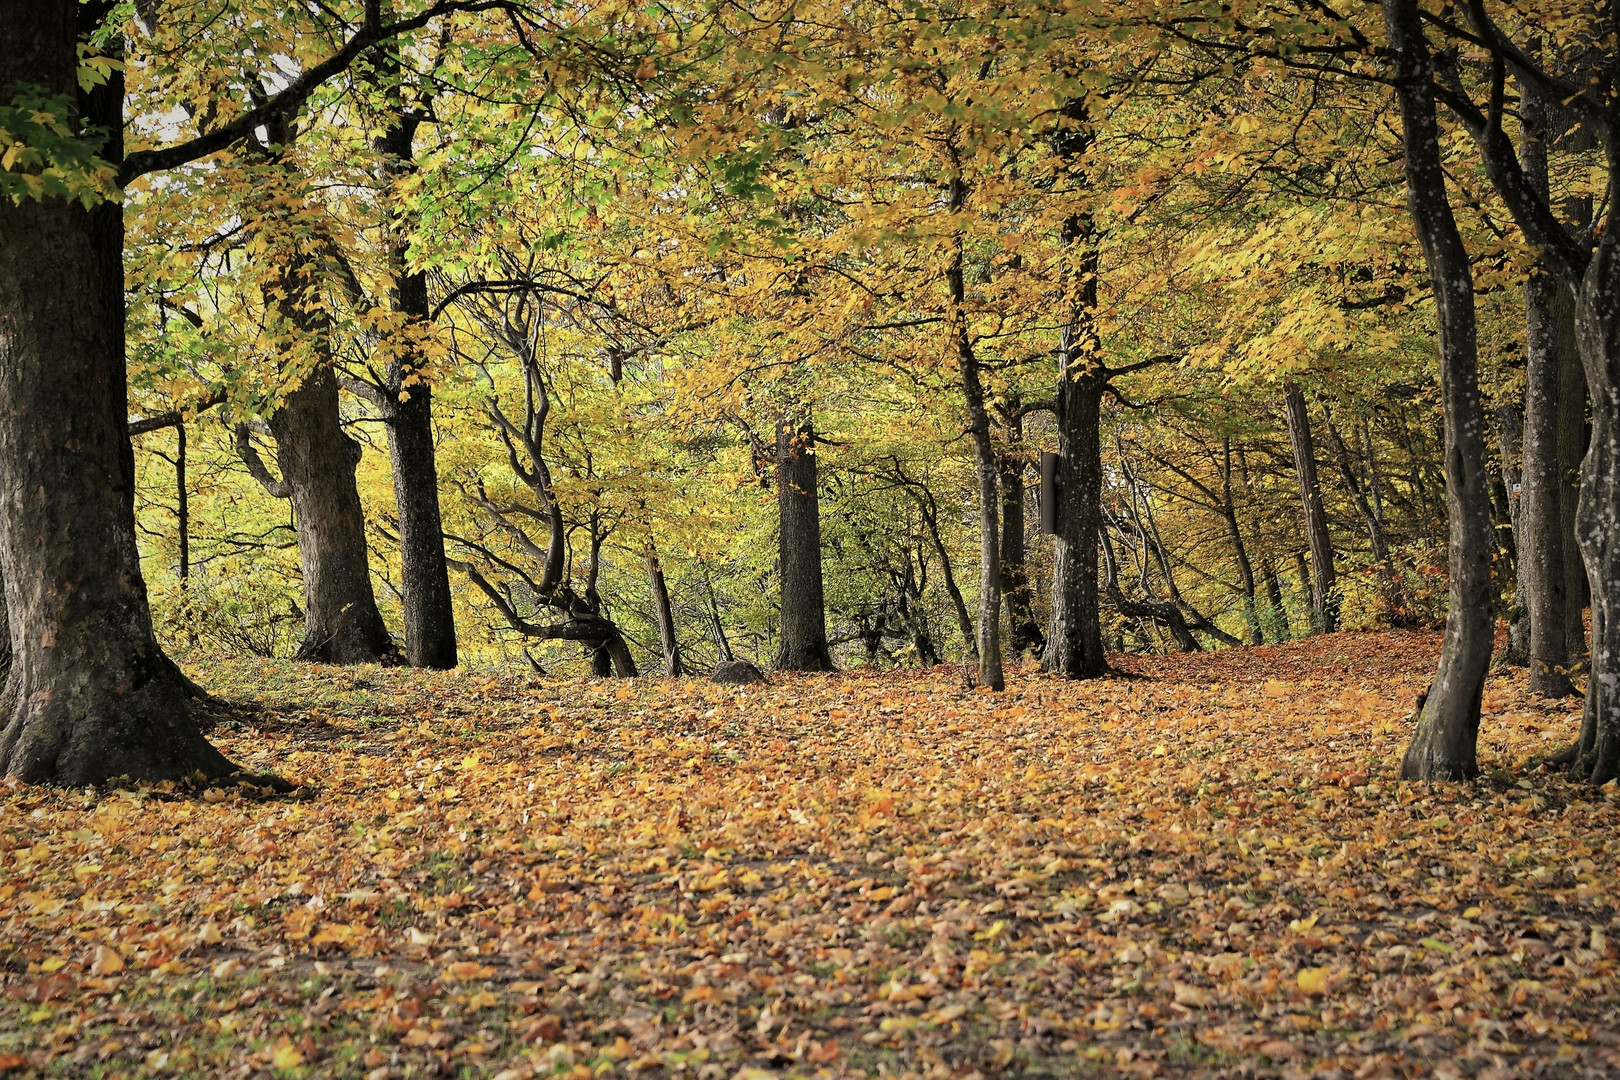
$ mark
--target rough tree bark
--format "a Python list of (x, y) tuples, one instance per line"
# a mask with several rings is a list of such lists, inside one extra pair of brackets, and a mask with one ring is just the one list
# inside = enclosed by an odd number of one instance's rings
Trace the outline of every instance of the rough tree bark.
[[(1025, 532), (1025, 463), (1015, 449), (998, 458), (1002, 501), (1001, 522), (1001, 561), (1002, 589), (1007, 601), (1010, 642), (1014, 653), (1039, 652), (1044, 646), (1044, 638), (1033, 616), (1033, 594), (1029, 578)], [(1009, 440), (1016, 449), (1022, 442), (1022, 418), (1016, 414), (1018, 403), (1015, 395), (1011, 402), (1014, 412), (1006, 421)]]
[(1476, 745), (1484, 680), (1493, 647), (1490, 565), (1491, 537), (1489, 494), (1486, 489), (1483, 410), (1477, 383), (1477, 350), (1472, 269), (1448, 200), (1432, 90), (1433, 62), (1425, 42), (1418, 0), (1382, 0), (1385, 26), (1396, 63), (1396, 82), (1403, 127), (1404, 164), (1410, 213), (1424, 251), (1438, 313), (1449, 541), (1450, 592), (1442, 656), (1400, 771), (1403, 779), (1460, 780), (1477, 776)]
[[(432, 393), (421, 348), (415, 346), (432, 318), (425, 272), (408, 268), (408, 229), (397, 208), (391, 218), (388, 257), (394, 283), (389, 295), (393, 308), (405, 321), (384, 370), (382, 394), (399, 528), (406, 661), (413, 667), (449, 669), (457, 665), (457, 643), (442, 526), (432, 412)], [(400, 98), (400, 63), (392, 41), (378, 56), (377, 72), (387, 81), (392, 111), (376, 145), (390, 189), (414, 170), (414, 137), (420, 121)]]
[[(17, 203), (0, 198), (0, 456), (0, 572), (5, 584), (13, 662), (0, 704), (0, 775), (27, 781), (83, 786), (121, 777), (145, 781), (228, 775), (236, 768), (202, 737), (189, 711), (185, 681), (155, 641), (134, 531), (134, 458), (127, 431), (121, 208), (109, 202), (88, 210), (76, 202), (50, 198)], [(10, 101), (13, 86), (35, 87), (72, 99), (77, 92), (78, 18), (92, 25), (105, 13), (71, 0), (43, 0), (0, 6), (0, 100)], [(115, 72), (107, 83), (82, 97), (81, 115), (110, 133), (101, 155), (116, 164), (122, 153), (122, 76)]]
[(391, 661), (398, 655), (377, 607), (369, 569), (364, 517), (355, 478), (362, 448), (341, 429), (337, 381), (329, 365), (321, 364), (287, 397), (268, 421), (282, 478), (277, 480), (264, 467), (244, 428), (238, 429), (238, 451), (254, 476), (271, 496), (291, 499), (305, 596), (305, 637), (296, 657), (307, 662), (347, 664)]
[[(1100, 622), (1099, 549), (1102, 526), (1100, 503), (1102, 484), (1100, 413), (1107, 380), (1095, 327), (1099, 265), (1099, 254), (1092, 221), (1088, 215), (1073, 215), (1062, 224), (1059, 242), (1070, 255), (1071, 267), (1065, 284), (1064, 313), (1058, 341), (1058, 367), (1054, 403), (1058, 440), (1056, 477), (1057, 509), (1050, 619), (1042, 668), (1070, 678), (1091, 678), (1108, 672)], [(1054, 139), (1054, 150), (1065, 162), (1078, 163), (1094, 136), (1082, 101), (1070, 101), (1063, 112), (1069, 124)]]
[(1614, 110), (1616, 43), (1613, 9), (1591, 8), (1593, 40), (1602, 42), (1571, 79), (1548, 73), (1532, 55), (1508, 42), (1479, 2), (1466, 7), (1471, 32), (1491, 54), (1489, 104), (1482, 111), (1452, 82), (1438, 89), (1480, 147), (1485, 172), (1548, 269), (1575, 290), (1575, 335), (1591, 401), (1592, 431), (1582, 470), (1575, 529), (1588, 576), (1592, 609), (1591, 672), (1574, 772), (1598, 785), (1620, 776), (1620, 232), (1612, 228), (1588, 231), (1560, 220), (1535, 183), (1526, 176), (1503, 126), (1506, 72), (1570, 110), (1594, 136), (1604, 155), (1607, 174), (1606, 204), (1612, 208), (1620, 194), (1620, 115)]
[(776, 663), (777, 669), (799, 671), (833, 671), (825, 621), (817, 467), (813, 424), (807, 420), (795, 426), (784, 420), (777, 424), (776, 440), (779, 528), (779, 570), (781, 585), (781, 644)]
[[(1558, 293), (1565, 288), (1543, 265), (1537, 265), (1524, 286), (1527, 344), (1519, 503), (1515, 530), (1520, 582), (1525, 591), (1514, 607), (1525, 610), (1530, 628), (1522, 659), (1528, 665), (1531, 692), (1560, 698), (1574, 693), (1568, 673), (1564, 552), (1557, 429), (1560, 374)], [(1527, 178), (1546, 199), (1548, 192), (1549, 105), (1540, 93), (1525, 92), (1520, 107), (1523, 132), (1519, 157)]]
[[(1576, 769), (1596, 785), (1620, 777), (1620, 237), (1611, 229), (1604, 231), (1591, 258), (1576, 302), (1576, 330), (1592, 403), (1592, 433), (1582, 472), (1576, 519), (1577, 535), (1590, 582), (1591, 606), (1591, 673)], [(1607, 141), (1610, 206), (1620, 195), (1620, 143), (1618, 130)]]
[(1555, 293), (1556, 323), (1559, 337), (1556, 430), (1556, 459), (1559, 501), (1559, 533), (1562, 549), (1565, 643), (1565, 654), (1572, 665), (1586, 658), (1589, 653), (1583, 614), (1589, 598), (1588, 576), (1576, 533), (1576, 513), (1580, 491), (1580, 472), (1588, 447), (1588, 397), (1586, 379), (1575, 333), (1575, 303), (1573, 290), (1565, 287)]
[(1521, 603), (1528, 613), (1529, 631), (1526, 657), (1531, 692), (1560, 698), (1574, 692), (1569, 677), (1566, 612), (1569, 576), (1566, 572), (1561, 481), (1558, 458), (1557, 403), (1559, 372), (1557, 348), (1555, 292), (1563, 290), (1563, 284), (1538, 268), (1526, 285), (1527, 335), (1526, 404), (1518, 521), (1519, 578), (1527, 590)]
[[(344, 664), (395, 661), (399, 655), (378, 611), (370, 573), (363, 512), (354, 475), (362, 453), (359, 444), (343, 431), (324, 289), (327, 266), (309, 249), (307, 237), (282, 233), (277, 217), (270, 216), (254, 225), (266, 245), (263, 257), (273, 270), (264, 297), (277, 339), (294, 344), (284, 362), (304, 368), (302, 378), (267, 419), (268, 432), (275, 438), (280, 480), (272, 476), (257, 453), (246, 427), (237, 428), (237, 451), (252, 475), (274, 497), (291, 499), (305, 595), (305, 636), (296, 658), (309, 662)], [(269, 137), (282, 154), (295, 143), (298, 133), (291, 116), (281, 116), (271, 123)], [(296, 180), (296, 166), (286, 161), (287, 176)]]
[(1311, 557), (1312, 569), (1310, 603), (1312, 630), (1318, 633), (1333, 633), (1339, 628), (1339, 599), (1333, 553), (1316, 465), (1314, 443), (1303, 393), (1295, 383), (1286, 385), (1286, 416), (1303, 506), (1306, 535)]

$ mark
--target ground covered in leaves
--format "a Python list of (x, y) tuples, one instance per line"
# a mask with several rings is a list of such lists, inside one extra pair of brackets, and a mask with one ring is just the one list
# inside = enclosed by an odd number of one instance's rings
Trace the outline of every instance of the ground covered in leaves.
[(1480, 783), (1436, 788), (1393, 782), (1414, 699), (1433, 671), (1432, 635), (1330, 636), (1291, 646), (1122, 661), (1135, 676), (1072, 686), (1026, 671), (1001, 696), (964, 690), (957, 670), (786, 677), (747, 690), (668, 679), (579, 682), (240, 663), (201, 672), (216, 692), (257, 702), (213, 733), (235, 760), (306, 784), (292, 796), (212, 790), (201, 796), (0, 789), (0, 1067), (61, 1076), (351, 1077), (676, 1075), (723, 1080), (799, 1076), (1608, 1076), (1620, 1071), (1615, 890), (1620, 801), (1527, 764), (1574, 734), (1574, 704), (1549, 710), (1522, 695), (1523, 672), (1498, 672), (1488, 686)]

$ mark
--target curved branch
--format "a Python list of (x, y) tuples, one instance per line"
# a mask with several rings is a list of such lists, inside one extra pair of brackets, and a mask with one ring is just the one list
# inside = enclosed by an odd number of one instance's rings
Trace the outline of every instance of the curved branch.
[(277, 478), (270, 472), (252, 441), (252, 431), (248, 424), (238, 424), (235, 429), (235, 444), (238, 455), (246, 466), (250, 474), (264, 489), (271, 497), (282, 499), (292, 498), (292, 487), (287, 481)]
[(371, 19), (335, 53), (297, 77), (282, 90), (255, 103), (253, 107), (226, 124), (181, 143), (128, 154), (116, 176), (120, 188), (147, 173), (179, 167), (225, 149), (274, 120), (294, 114), (322, 84), (346, 70), (358, 57), (380, 42), (420, 28), (445, 14), (512, 8), (510, 0), (440, 0), (416, 15), (385, 25)]

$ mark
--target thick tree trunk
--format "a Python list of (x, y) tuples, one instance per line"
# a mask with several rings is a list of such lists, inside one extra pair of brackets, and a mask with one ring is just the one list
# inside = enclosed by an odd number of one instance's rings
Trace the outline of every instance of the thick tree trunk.
[(1056, 403), (1058, 416), (1057, 521), (1051, 617), (1042, 667), (1070, 678), (1092, 678), (1108, 671), (1100, 627), (1099, 565), (1100, 501), (1102, 482), (1100, 435), (1100, 404), (1105, 385), (1103, 378), (1080, 370), (1068, 374), (1058, 383)]
[[(1558, 449), (1558, 417), (1560, 382), (1560, 307), (1573, 320), (1572, 304), (1559, 305), (1559, 294), (1567, 291), (1544, 264), (1535, 267), (1525, 285), (1527, 360), (1515, 535), (1519, 591), (1514, 608), (1526, 616), (1510, 623), (1510, 659), (1528, 664), (1531, 692), (1560, 698), (1575, 692), (1567, 671), (1566, 586)], [(1525, 93), (1521, 104), (1522, 138), (1520, 158), (1525, 175), (1545, 199), (1548, 194), (1548, 104), (1541, 94)], [(1528, 622), (1529, 634), (1518, 632), (1523, 622)], [(1521, 654), (1517, 638), (1526, 638)]]
[(817, 470), (813, 425), (807, 420), (796, 428), (784, 421), (778, 423), (776, 455), (778, 487), (779, 538), (779, 570), (781, 582), (781, 646), (776, 665), (781, 670), (833, 671), (825, 624)]
[(300, 660), (339, 664), (392, 661), (398, 655), (377, 608), (369, 569), (364, 517), (354, 477), (362, 449), (341, 429), (337, 383), (330, 368), (323, 365), (311, 373), (272, 416), (268, 424), (277, 444), (277, 461), (292, 502), (305, 595), (305, 638), (297, 655)]
[(1097, 299), (1098, 252), (1088, 220), (1076, 217), (1065, 222), (1061, 241), (1074, 255), (1072, 294), (1059, 341), (1059, 371), (1054, 398), (1058, 439), (1056, 481), (1057, 493), (1054, 572), (1051, 599), (1051, 615), (1042, 665), (1045, 670), (1071, 678), (1091, 678), (1108, 672), (1100, 624), (1099, 555), (1102, 527), (1101, 505), (1102, 475), (1100, 424), (1101, 399), (1107, 385), (1094, 323)]
[(650, 541), (647, 546), (647, 567), (655, 605), (666, 674), (675, 677), (683, 675), (685, 670), (676, 631), (669, 591), (665, 575), (655, 547)]
[(1332, 633), (1338, 629), (1340, 603), (1332, 548), (1315, 460), (1315, 450), (1303, 393), (1297, 385), (1291, 383), (1286, 386), (1286, 414), (1304, 512), (1305, 530), (1312, 563), (1310, 602), (1313, 633)]
[(458, 662), (452, 598), (444, 549), (436, 467), (430, 386), (419, 382), (400, 392), (406, 399), (399, 402), (388, 425), (389, 448), (399, 527), (404, 631), (407, 663), (418, 668), (452, 669)]
[(1516, 604), (1527, 610), (1530, 633), (1525, 661), (1529, 666), (1530, 691), (1559, 698), (1574, 693), (1568, 671), (1564, 550), (1558, 453), (1557, 408), (1559, 375), (1555, 300), (1564, 285), (1540, 268), (1525, 285), (1528, 342), (1520, 505), (1518, 515), (1519, 578), (1525, 594)]
[[(1591, 400), (1593, 424), (1588, 451), (1583, 465), (1577, 515), (1577, 535), (1591, 585), (1591, 670), (1577, 770), (1596, 785), (1620, 777), (1620, 237), (1612, 227), (1603, 233), (1590, 260), (1576, 301), (1575, 326)], [(1611, 138), (1607, 151), (1610, 176), (1609, 200), (1620, 197), (1620, 146)]]
[[(121, 208), (111, 203), (87, 210), (77, 203), (55, 198), (17, 203), (0, 198), (0, 574), (5, 583), (13, 661), (0, 705), (6, 723), (0, 734), (0, 775), (31, 782), (84, 785), (121, 777), (145, 781), (228, 775), (236, 768), (202, 738), (189, 711), (184, 679), (155, 642), (135, 536), (133, 454), (127, 434)], [(41, 0), (37, 3), (0, 5), (0, 101), (9, 101), (9, 88), (22, 85), (73, 98), (76, 88), (79, 4), (71, 0)], [(123, 79), (116, 75), (86, 98), (84, 118), (112, 133), (102, 155), (115, 163), (121, 156)]]
[[(408, 268), (404, 222), (396, 220), (391, 223), (390, 267), (396, 278), (391, 297), (395, 311), (406, 317), (403, 342), (397, 342), (386, 367), (385, 386), (388, 400), (385, 415), (399, 528), (406, 661), (413, 667), (449, 669), (458, 665), (453, 603), (444, 548), (432, 414), (432, 391), (424, 373), (420, 350), (409, 346), (410, 336), (425, 333), (431, 318), (426, 275)], [(400, 109), (377, 143), (390, 185), (414, 170), (413, 145), (417, 123)], [(387, 66), (397, 74), (398, 64), (390, 53)]]
[(1441, 660), (1400, 771), (1403, 779), (1470, 780), (1478, 773), (1476, 746), (1484, 680), (1493, 647), (1490, 568), (1491, 536), (1489, 495), (1486, 487), (1483, 409), (1478, 388), (1474, 293), (1470, 262), (1448, 200), (1431, 86), (1433, 71), (1416, 0), (1382, 0), (1385, 24), (1396, 59), (1397, 93), (1401, 110), (1409, 210), (1426, 257), (1439, 318), (1441, 395), (1443, 406), (1448, 526), (1449, 605)]

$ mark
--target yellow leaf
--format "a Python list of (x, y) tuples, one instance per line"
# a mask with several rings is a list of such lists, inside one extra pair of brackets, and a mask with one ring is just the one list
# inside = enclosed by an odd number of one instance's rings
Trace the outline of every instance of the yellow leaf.
[(1188, 1008), (1205, 1008), (1213, 1002), (1213, 995), (1205, 989), (1177, 981), (1172, 984), (1175, 1003)]
[(120, 955), (113, 949), (104, 945), (100, 945), (95, 949), (90, 968), (91, 974), (102, 977), (118, 973), (124, 969), (125, 965)]
[(1314, 967), (1301, 969), (1297, 976), (1297, 983), (1301, 990), (1313, 996), (1319, 996), (1327, 993), (1329, 972), (1326, 968)]
[(292, 1069), (302, 1064), (304, 1060), (303, 1054), (288, 1041), (283, 1040), (275, 1049), (272, 1055), (271, 1064), (278, 1069)]

